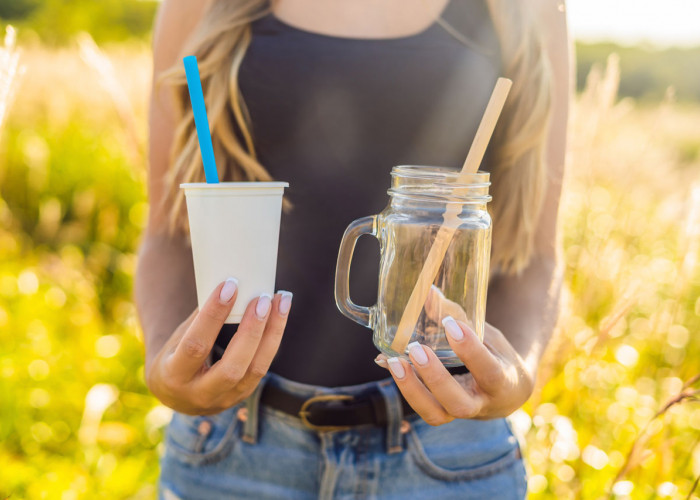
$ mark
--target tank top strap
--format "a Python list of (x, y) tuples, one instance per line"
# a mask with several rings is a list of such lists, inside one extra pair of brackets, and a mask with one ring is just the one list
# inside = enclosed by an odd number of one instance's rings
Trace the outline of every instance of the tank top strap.
[(500, 52), (500, 46), (487, 5), (485, 0), (451, 0), (437, 22), (446, 32), (466, 46), (490, 58), (498, 61)]

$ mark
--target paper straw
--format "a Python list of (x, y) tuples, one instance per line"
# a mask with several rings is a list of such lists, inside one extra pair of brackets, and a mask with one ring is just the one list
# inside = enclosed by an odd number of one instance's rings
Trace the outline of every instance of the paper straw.
[(197, 60), (195, 56), (188, 56), (183, 59), (188, 87), (201, 154), (207, 183), (219, 183), (212, 142), (206, 111)]
[[(455, 232), (461, 222), (458, 217), (462, 209), (461, 204), (448, 204), (443, 218), (443, 222), (434, 241), (409, 299), (398, 326), (391, 347), (396, 352), (400, 353), (404, 352), (410, 340), (432, 284), (437, 274)], [(499, 77), (490, 99), (457, 181), (458, 185), (468, 182), (468, 176), (476, 172), (483, 158), (487, 146), (512, 84), (511, 80)]]

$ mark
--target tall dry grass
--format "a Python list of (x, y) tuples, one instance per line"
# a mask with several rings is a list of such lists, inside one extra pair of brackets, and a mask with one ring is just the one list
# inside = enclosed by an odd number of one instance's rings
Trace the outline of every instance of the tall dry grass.
[(19, 63), (19, 55), (15, 47), (16, 39), (16, 34), (14, 28), (8, 25), (6, 29), (3, 46), (0, 46), (0, 130), (13, 96), (15, 79), (21, 73), (22, 69)]
[(564, 235), (567, 291), (562, 319), (541, 367), (540, 386), (527, 406), (512, 417), (522, 430), (530, 465), (530, 485), (533, 498), (698, 498), (693, 492), (700, 474), (700, 409), (698, 402), (700, 288), (697, 263), (700, 178), (700, 140), (695, 132), (700, 114), (698, 104), (675, 104), (671, 88), (662, 103), (642, 105), (617, 96), (620, 63), (613, 54), (604, 68), (594, 67), (574, 108), (567, 173), (561, 207), (560, 228)]

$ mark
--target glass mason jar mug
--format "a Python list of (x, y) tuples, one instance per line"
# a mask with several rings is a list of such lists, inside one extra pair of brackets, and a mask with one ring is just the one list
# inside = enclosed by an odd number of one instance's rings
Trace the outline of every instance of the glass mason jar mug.
[[(373, 342), (380, 351), (390, 357), (397, 356), (409, 360), (406, 344), (416, 341), (431, 347), (445, 366), (456, 366), (464, 364), (453, 352), (446, 338), (442, 321), (447, 315), (467, 323), (483, 341), (491, 241), (491, 219), (485, 206), (491, 199), (489, 192), (489, 173), (480, 171), (459, 180), (459, 171), (442, 167), (414, 166), (397, 166), (392, 169), (392, 185), (388, 192), (391, 202), (381, 213), (353, 221), (346, 230), (340, 245), (336, 271), (335, 296), (337, 306), (345, 316), (373, 330)], [(380, 245), (380, 263), (377, 305), (366, 307), (356, 305), (349, 296), (349, 272), (356, 241), (363, 233), (378, 237)], [(409, 318), (410, 340), (396, 344), (394, 339), (412, 294), (417, 294), (420, 309), (414, 324)], [(434, 244), (445, 257), (435, 261), (435, 266), (425, 265)], [(425, 291), (416, 286), (420, 276)]]

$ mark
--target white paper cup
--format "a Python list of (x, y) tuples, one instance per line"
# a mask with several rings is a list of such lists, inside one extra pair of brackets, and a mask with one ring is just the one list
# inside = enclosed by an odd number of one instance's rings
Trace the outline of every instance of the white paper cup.
[(189, 223), (198, 301), (200, 309), (214, 290), (221, 282), (231, 277), (238, 279), (238, 296), (232, 311), (225, 323), (239, 323), (249, 302), (264, 293), (274, 295), (282, 199), (284, 188), (289, 186), (287, 182), (225, 182), (216, 184), (198, 183), (187, 183), (179, 185), (185, 192)]

